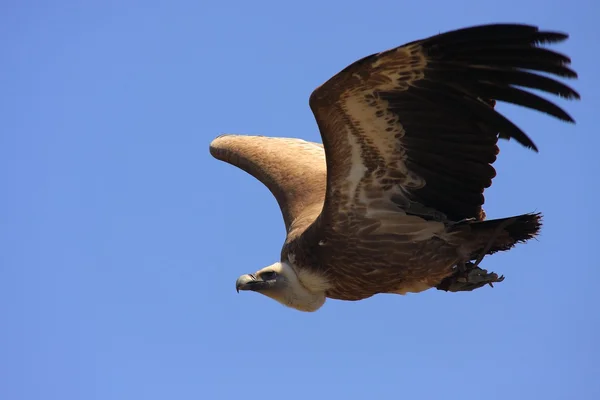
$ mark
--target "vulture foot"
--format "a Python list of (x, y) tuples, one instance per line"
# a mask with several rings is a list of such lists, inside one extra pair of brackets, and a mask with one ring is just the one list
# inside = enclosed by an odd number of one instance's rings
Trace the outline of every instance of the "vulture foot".
[(504, 280), (504, 276), (499, 276), (495, 273), (488, 273), (487, 270), (482, 269), (470, 262), (458, 267), (455, 274), (444, 279), (436, 288), (439, 290), (454, 292), (465, 291), (470, 291), (479, 288), (488, 284), (492, 287), (494, 282), (501, 282)]

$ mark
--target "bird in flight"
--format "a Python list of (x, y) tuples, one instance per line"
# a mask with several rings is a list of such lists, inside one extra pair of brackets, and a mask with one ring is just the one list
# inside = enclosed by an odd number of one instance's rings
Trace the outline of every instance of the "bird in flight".
[(470, 291), (505, 279), (478, 266), (485, 255), (509, 249), (538, 235), (542, 224), (539, 212), (488, 220), (483, 209), (485, 189), (493, 183), (499, 139), (513, 140), (537, 152), (537, 146), (520, 128), (494, 108), (498, 100), (544, 112), (563, 121), (575, 122), (563, 109), (526, 89), (536, 89), (568, 99), (580, 99), (576, 91), (551, 77), (577, 78), (568, 57), (540, 45), (564, 41), (568, 34), (540, 30), (535, 26), (516, 24), (488, 24), (446, 32), (371, 55), (354, 62), (312, 92), (309, 103), (319, 128), (323, 145), (294, 138), (241, 135), (221, 135), (210, 143), (211, 156), (240, 168), (262, 182), (276, 198), (288, 233), (278, 262), (238, 278), (235, 289), (257, 292), (299, 311), (313, 312), (322, 307), (327, 298), (351, 301), (365, 299), (380, 293), (417, 293), (432, 288), (451, 292)]

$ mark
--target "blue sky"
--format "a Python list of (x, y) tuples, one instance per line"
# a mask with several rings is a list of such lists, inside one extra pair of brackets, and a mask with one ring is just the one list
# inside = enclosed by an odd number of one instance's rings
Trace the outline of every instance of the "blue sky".
[[(0, 398), (9, 400), (226, 399), (431, 399), (600, 399), (599, 292), (597, 185), (600, 169), (597, 119), (600, 106), (597, 54), (599, 8), (590, 0), (549, 2), (545, 0), (469, 1), (306, 1), (293, 3), (257, 1), (18, 1), (8, 0), (0, 5), (0, 184), (2, 188), (0, 230)], [(523, 22), (570, 33), (571, 39), (555, 48), (571, 56), (580, 79), (572, 84), (584, 98), (579, 102), (558, 101), (578, 122), (572, 126), (538, 113), (501, 104), (499, 108), (529, 133), (541, 150), (537, 155), (512, 142), (502, 142), (494, 186), (485, 193), (489, 219), (542, 210), (546, 222), (540, 239), (485, 259), (483, 267), (506, 275), (504, 283), (468, 293), (453, 294), (436, 291), (406, 296), (379, 295), (362, 302), (329, 301), (318, 313), (299, 313), (253, 293), (235, 294), (234, 279), (277, 260), (285, 233), (278, 206), (268, 190), (244, 172), (210, 157), (207, 144), (220, 133), (244, 133), (321, 140), (307, 101), (312, 90), (350, 63), (366, 55), (447, 30), (489, 22)]]

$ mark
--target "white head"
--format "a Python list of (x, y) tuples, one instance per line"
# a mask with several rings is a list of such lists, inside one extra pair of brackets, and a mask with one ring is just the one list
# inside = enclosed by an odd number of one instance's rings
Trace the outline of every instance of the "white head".
[(277, 262), (254, 273), (240, 276), (236, 282), (236, 291), (247, 290), (254, 291), (269, 297), (284, 305), (301, 311), (312, 312), (318, 310), (326, 301), (325, 290), (317, 285), (316, 290), (309, 290), (301, 281), (293, 267), (286, 263)]

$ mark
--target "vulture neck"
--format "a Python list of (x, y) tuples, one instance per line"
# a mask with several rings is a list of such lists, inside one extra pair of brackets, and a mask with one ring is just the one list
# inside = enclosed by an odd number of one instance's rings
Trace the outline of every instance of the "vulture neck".
[(317, 276), (312, 273), (293, 266), (287, 263), (282, 263), (282, 269), (287, 270), (286, 276), (288, 280), (288, 289), (283, 299), (285, 305), (300, 311), (313, 312), (322, 307), (326, 300), (326, 283), (321, 277)]

